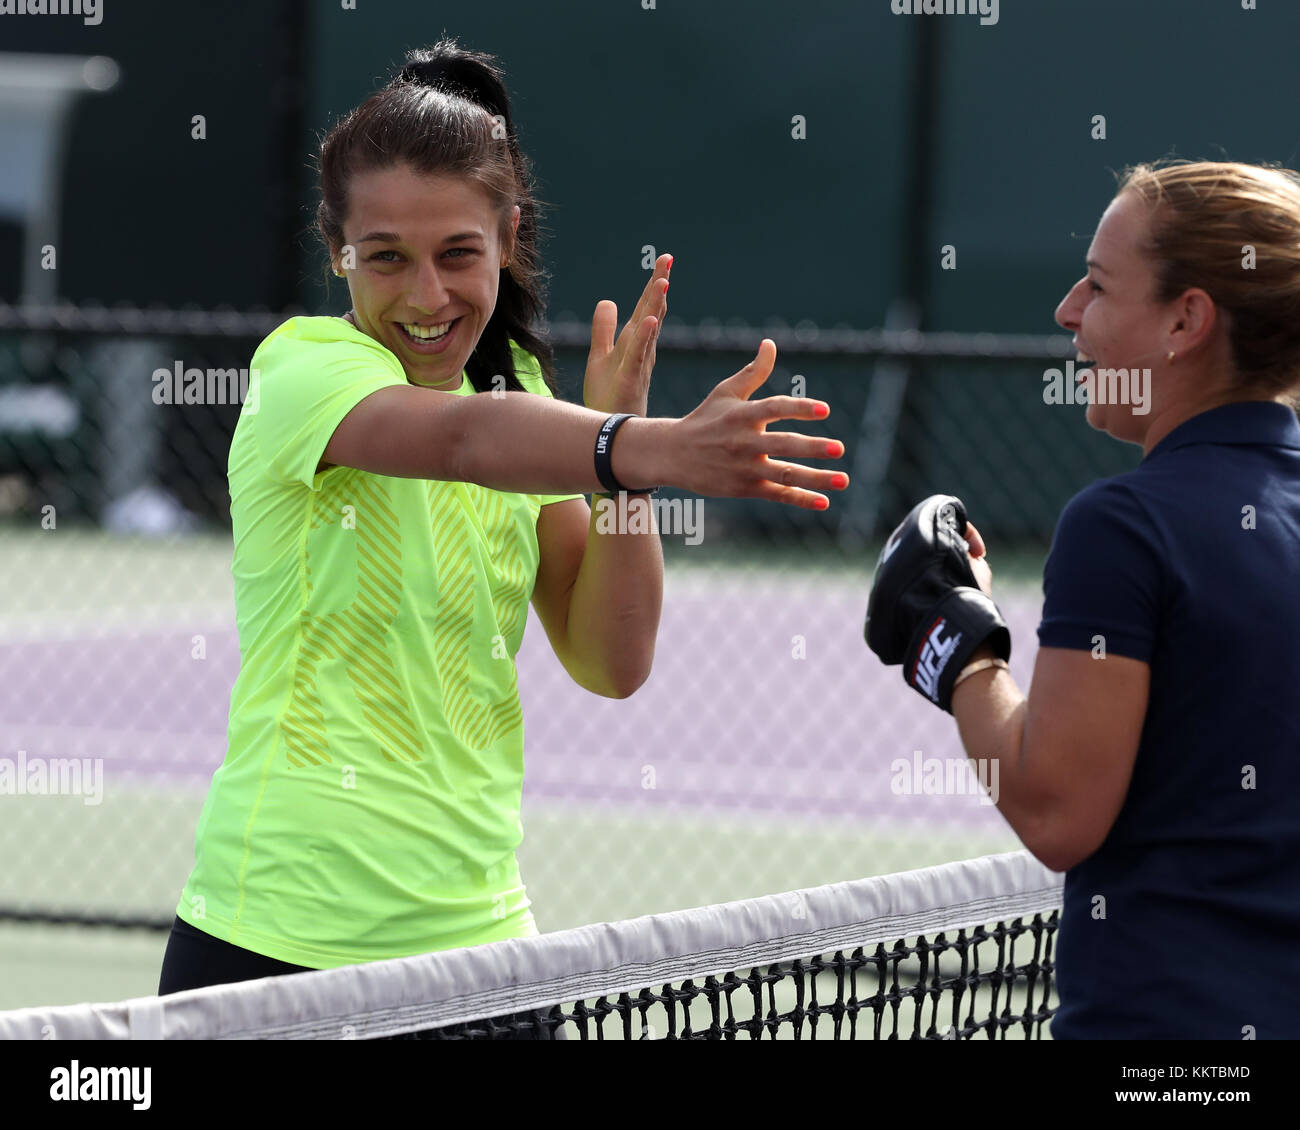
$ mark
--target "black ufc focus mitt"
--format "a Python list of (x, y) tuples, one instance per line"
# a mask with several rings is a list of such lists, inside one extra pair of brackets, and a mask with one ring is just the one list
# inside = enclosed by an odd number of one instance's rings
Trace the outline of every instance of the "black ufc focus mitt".
[(965, 535), (967, 520), (964, 504), (955, 496), (935, 495), (918, 504), (888, 538), (877, 563), (868, 605), (865, 635), (869, 647), (886, 665), (902, 664), (905, 682), (945, 711), (951, 712), (953, 685), (974, 652), (986, 642), (1002, 660), (1010, 659), (1010, 632), (995, 603), (980, 589), (971, 567)]

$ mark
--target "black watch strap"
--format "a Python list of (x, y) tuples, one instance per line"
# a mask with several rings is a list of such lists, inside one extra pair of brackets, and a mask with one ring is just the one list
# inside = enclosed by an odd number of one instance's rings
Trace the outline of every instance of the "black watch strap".
[(615, 434), (625, 421), (632, 418), (634, 414), (624, 413), (615, 413), (606, 418), (597, 435), (594, 456), (596, 474), (609, 496), (616, 493), (637, 494), (654, 494), (658, 487), (636, 488), (625, 488), (616, 478), (612, 469), (612, 450)]

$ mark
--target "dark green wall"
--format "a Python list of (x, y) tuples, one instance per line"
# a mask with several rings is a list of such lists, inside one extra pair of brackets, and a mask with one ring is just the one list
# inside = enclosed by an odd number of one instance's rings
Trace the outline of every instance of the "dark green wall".
[[(82, 300), (343, 310), (347, 292), (336, 283), (327, 297), (311, 223), (316, 198), (311, 168), (317, 135), (386, 80), (406, 49), (448, 34), (501, 58), (509, 74), (523, 146), (534, 160), (544, 202), (552, 318), (588, 321), (599, 298), (614, 298), (625, 316), (643, 285), (642, 245), (676, 254), (669, 318), (879, 326), (912, 277), (927, 298), (925, 329), (1051, 333), (1056, 304), (1079, 274), (1090, 234), (1114, 189), (1113, 170), (1164, 155), (1294, 163), (1300, 158), (1300, 81), (1292, 58), (1300, 33), (1300, 2), (1263, 0), (1254, 12), (1231, 0), (1003, 0), (996, 26), (969, 16), (894, 16), (887, 0), (662, 0), (649, 12), (636, 0), (474, 0), (450, 5), (414, 0), (270, 0), (105, 0), (105, 22), (92, 29), (71, 18), (4, 18), (0, 49), (109, 54), (124, 68), (118, 91), (84, 101), (75, 121), (63, 198), (61, 293)], [(922, 493), (962, 485), (994, 531), (1041, 538), (1068, 497), (1096, 476), (1131, 466), (1137, 452), (1088, 431), (1078, 412), (1042, 406), (1040, 373), (1029, 367), (934, 364), (908, 390), (882, 518), (888, 522)], [(786, 392), (794, 372), (837, 407), (830, 431), (853, 444), (875, 367), (784, 354), (767, 389)], [(747, 357), (660, 358), (651, 411), (684, 412)], [(908, 182), (921, 129), (917, 76), (936, 104), (927, 198)], [(737, 520), (824, 526), (835, 518), (736, 504)], [(561, 354), (561, 391), (579, 396), (583, 355)], [(208, 141), (189, 140), (191, 114), (208, 115)], [(1092, 114), (1106, 115), (1108, 139), (1091, 139)], [(942, 245), (957, 248), (957, 270), (940, 270)], [(0, 271), (0, 295), (13, 297), (16, 271)], [(793, 115), (806, 117), (807, 141), (790, 138)], [(11, 265), (14, 242), (0, 231), (0, 255)], [(917, 70), (929, 32), (932, 70)]]
[[(893, 101), (903, 74), (903, 38), (887, 6), (812, 0), (793, 10), (784, 3), (664, 2), (645, 12), (637, 0), (570, 0), (564, 3), (364, 4), (356, 12), (322, 4), (314, 19), (315, 82), (307, 117), (322, 126), (372, 92), (407, 48), (432, 43), (444, 29), (469, 47), (499, 55), (508, 71), (523, 146), (534, 160), (552, 238), (544, 249), (552, 280), (553, 313), (589, 319), (597, 300), (608, 296), (627, 309), (644, 282), (640, 250), (645, 243), (676, 254), (671, 314), (692, 321), (708, 316), (758, 321), (773, 316), (864, 325), (880, 322), (889, 300), (901, 201), (896, 169), (902, 157), (904, 124)], [(799, 113), (808, 119), (808, 140), (791, 140), (791, 117)]]
[[(299, 96), (291, 74), (286, 76), (284, 20), (298, 5), (280, 0), (103, 0), (103, 22), (91, 27), (75, 16), (0, 16), (0, 51), (110, 56), (121, 66), (121, 80), (114, 91), (83, 98), (73, 120), (62, 199), (63, 228), (59, 257), (61, 298), (114, 302), (283, 307), (296, 299), (297, 255), (286, 243), (295, 202), (279, 197), (275, 186), (289, 181), (284, 171), (296, 164), (279, 132), (281, 108)], [(13, 269), (0, 272), (0, 298), (15, 299), (18, 275)], [(191, 116), (207, 116), (207, 140), (191, 140)]]
[[(502, 58), (509, 71), (525, 146), (535, 161), (547, 210), (553, 313), (587, 318), (601, 296), (627, 303), (638, 292), (642, 244), (676, 253), (672, 314), (691, 321), (706, 317), (879, 325), (900, 286), (902, 256), (919, 256), (926, 269), (929, 328), (1051, 332), (1054, 304), (1078, 272), (1087, 239), (1114, 186), (1109, 170), (1164, 154), (1294, 162), (1300, 149), (1300, 85), (1292, 57), (1300, 32), (1300, 5), (1269, 0), (1250, 12), (1234, 0), (1003, 0), (998, 24), (983, 28), (975, 17), (895, 17), (887, 0), (662, 0), (648, 12), (638, 0), (489, 0), (451, 5), (417, 0), (360, 0), (354, 12), (334, 0), (105, 0), (103, 24), (87, 28), (76, 18), (4, 17), (0, 50), (108, 54), (122, 63), (123, 81), (112, 94), (85, 99), (76, 117), (64, 190), (63, 293), (73, 298), (234, 306), (324, 301), (310, 226), (313, 197), (310, 164), (315, 134), (385, 80), (406, 47), (432, 42), (444, 30)], [(902, 248), (906, 165), (915, 130), (907, 84), (915, 36), (927, 22), (941, 34), (936, 84), (940, 111), (928, 239), (922, 247)], [(292, 138), (276, 133), (293, 119), (292, 54), (304, 53), (305, 103)], [(1107, 114), (1109, 141), (1089, 139), (1091, 114)], [(275, 186), (297, 177), (298, 194), (287, 214)], [(939, 270), (939, 246), (958, 247), (958, 271)], [(208, 115), (208, 141), (189, 140), (193, 113)], [(807, 116), (808, 141), (789, 138), (793, 114)]]
[[(321, 128), (384, 81), (406, 48), (431, 42), (444, 30), (505, 61), (525, 147), (535, 160), (549, 210), (553, 311), (586, 319), (601, 296), (626, 303), (637, 291), (643, 243), (676, 253), (672, 313), (691, 321), (706, 317), (879, 325), (900, 285), (902, 254), (921, 257), (932, 302), (926, 325), (938, 329), (1055, 332), (1052, 310), (1079, 272), (1089, 236), (1115, 185), (1110, 169), (1172, 153), (1187, 157), (1294, 161), (1300, 146), (1300, 85), (1292, 57), (1300, 34), (1300, 4), (1267, 0), (1254, 12), (1231, 0), (1003, 0), (997, 25), (981, 27), (977, 17), (895, 17), (887, 0), (661, 0), (652, 12), (633, 0), (452, 4), (359, 0), (357, 12), (328, 1), (312, 9), (313, 82), (306, 117)], [(928, 243), (901, 247), (906, 163), (914, 126), (907, 82), (915, 38), (927, 21), (939, 34), (939, 122)], [(939, 247), (950, 242), (958, 249), (958, 271), (939, 270)], [(790, 140), (790, 117), (798, 112), (808, 119), (808, 141)], [(1092, 114), (1107, 115), (1108, 141), (1090, 139)]]
[[(936, 244), (953, 243), (960, 253), (957, 272), (940, 271), (937, 251), (931, 255), (932, 324), (941, 329), (1056, 332), (1053, 311), (1069, 286), (1082, 275), (1086, 247), (1117, 182), (1110, 170), (1163, 157), (1295, 164), (1300, 151), (1300, 81), (1293, 55), (1300, 38), (1300, 2), (1260, 0), (1258, 11), (1245, 11), (1237, 0), (1003, 0), (1000, 22), (986, 29), (960, 17), (937, 21), (948, 33), (942, 74), (942, 146), (933, 229)], [(1090, 139), (1092, 115), (1106, 115), (1108, 140)]]

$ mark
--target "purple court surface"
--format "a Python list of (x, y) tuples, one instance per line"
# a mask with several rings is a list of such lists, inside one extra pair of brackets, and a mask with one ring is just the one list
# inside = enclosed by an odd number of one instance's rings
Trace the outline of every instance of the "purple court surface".
[[(861, 634), (868, 582), (739, 573), (732, 577), (669, 575), (654, 670), (646, 685), (627, 701), (602, 700), (573, 685), (554, 657), (539, 622), (531, 617), (517, 665), (526, 722), (526, 798), (658, 811), (707, 809), (779, 817), (924, 820), (973, 830), (1006, 827), (966, 773), (958, 774), (966, 795), (926, 795), (916, 766), (963, 757), (954, 720), (905, 687), (898, 667), (884, 668), (866, 648)], [(89, 637), (0, 643), (0, 741), (9, 755), (104, 758), (104, 776), (202, 787), (224, 755), (229, 691), (239, 665), (233, 614), (226, 630), (204, 630), (206, 657), (192, 657), (194, 629), (127, 634), (87, 633)], [(1030, 588), (995, 594), (1013, 629), (1013, 674), (1025, 689), (1032, 669), (1041, 597)]]

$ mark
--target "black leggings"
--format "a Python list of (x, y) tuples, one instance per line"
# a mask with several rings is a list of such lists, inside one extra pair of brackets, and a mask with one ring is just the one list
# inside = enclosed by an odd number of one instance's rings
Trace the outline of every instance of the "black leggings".
[[(192, 989), (282, 975), (313, 971), (308, 967), (283, 962), (242, 948), (209, 935), (176, 917), (171, 930), (163, 960), (158, 991), (160, 996)], [(542, 1022), (545, 1012), (526, 1012), (498, 1018), (502, 1022), (523, 1027), (500, 1034), (491, 1032), (486, 1020), (451, 1026), (426, 1034), (417, 1034), (405, 1038), (426, 1039), (499, 1039), (514, 1040), (565, 1039), (563, 1028), (549, 1032)]]
[(158, 994), (163, 995), (198, 988), (308, 971), (308, 967), (287, 963), (258, 954), (214, 937), (175, 917), (162, 963)]

